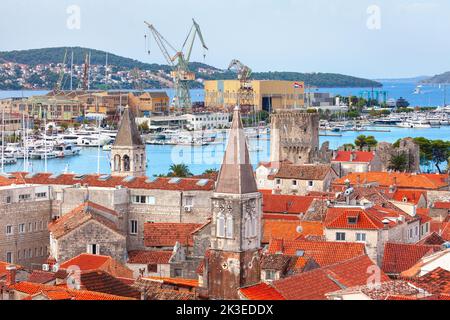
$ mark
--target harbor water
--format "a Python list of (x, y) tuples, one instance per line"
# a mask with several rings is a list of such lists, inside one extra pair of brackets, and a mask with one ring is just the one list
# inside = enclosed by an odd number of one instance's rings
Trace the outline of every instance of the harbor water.
[[(150, 177), (161, 174), (167, 174), (171, 165), (185, 163), (193, 174), (200, 174), (209, 169), (216, 169), (220, 168), (226, 145), (226, 136), (224, 139), (216, 143), (205, 146), (147, 145), (146, 149), (148, 166), (146, 174)], [(403, 128), (384, 128), (391, 132), (365, 132), (345, 131), (338, 134), (343, 136), (323, 136), (327, 132), (321, 132), (320, 142), (330, 141), (330, 148), (335, 149), (346, 143), (353, 143), (358, 135), (372, 135), (379, 141), (393, 142), (405, 137), (425, 137), (431, 139), (440, 139), (447, 140), (450, 135), (450, 126), (445, 126), (438, 128), (411, 129)], [(95, 147), (83, 148), (80, 155), (71, 157), (63, 158), (47, 159), (47, 171), (53, 173), (61, 173), (65, 171), (74, 172), (80, 174), (97, 173), (98, 169), (103, 174), (110, 173), (110, 151), (104, 151)], [(251, 160), (255, 167), (259, 162), (270, 160), (270, 139), (268, 134), (259, 137), (249, 137), (249, 145)], [(45, 172), (44, 160), (30, 160), (32, 172)], [(24, 161), (19, 159), (17, 164), (5, 166), (5, 172), (24, 171)], [(430, 166), (430, 170), (435, 169)]]

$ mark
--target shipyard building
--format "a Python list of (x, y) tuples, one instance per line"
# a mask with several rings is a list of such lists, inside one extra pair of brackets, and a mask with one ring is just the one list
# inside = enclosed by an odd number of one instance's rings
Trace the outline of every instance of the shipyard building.
[[(251, 93), (248, 98), (257, 111), (264, 110), (268, 112), (278, 109), (292, 109), (304, 107), (304, 82), (283, 81), (261, 80), (253, 80), (251, 83)], [(241, 82), (238, 80), (215, 80), (204, 82), (205, 98), (205, 108), (234, 108), (238, 103), (239, 92), (241, 87)]]

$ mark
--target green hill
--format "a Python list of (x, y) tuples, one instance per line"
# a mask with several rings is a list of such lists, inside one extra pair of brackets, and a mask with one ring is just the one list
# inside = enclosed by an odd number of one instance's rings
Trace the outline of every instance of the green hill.
[[(66, 49), (70, 55), (73, 50), (74, 54), (74, 64), (79, 65), (83, 64), (86, 53), (91, 52), (91, 65), (105, 65), (106, 59), (106, 52), (98, 50), (78, 47), (59, 47), (55, 48), (34, 49), (18, 51), (0, 52), (0, 63), (5, 62), (10, 62), (27, 65), (33, 67), (40, 65), (55, 65), (62, 62)], [(259, 80), (275, 80), (304, 81), (308, 86), (321, 87), (381, 87), (381, 83), (374, 81), (340, 74), (322, 73), (275, 72), (254, 72), (253, 78)], [(155, 72), (159, 70), (164, 70), (168, 74), (170, 71), (170, 66), (157, 64), (146, 63), (136, 60), (108, 53), (108, 64), (114, 67), (112, 72), (137, 69)], [(195, 62), (190, 64), (191, 70), (197, 73), (197, 77), (207, 80), (211, 80), (215, 79), (219, 80), (232, 79), (236, 79), (236, 74), (201, 63)], [(158, 86), (153, 80), (151, 87), (155, 87), (164, 86), (161, 82)], [(199, 73), (199, 67), (209, 71), (206, 73)], [(193, 83), (194, 88), (202, 87), (200, 83)], [(15, 82), (18, 79), (10, 79)], [(2, 78), (2, 74), (0, 74), (0, 81)]]
[(450, 71), (437, 75), (436, 75), (428, 79), (422, 81), (421, 83), (430, 84), (449, 84), (450, 82)]

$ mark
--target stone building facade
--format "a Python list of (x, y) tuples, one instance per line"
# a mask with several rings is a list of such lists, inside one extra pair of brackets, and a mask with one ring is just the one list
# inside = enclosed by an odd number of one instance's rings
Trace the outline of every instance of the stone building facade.
[(49, 188), (45, 186), (12, 186), (0, 188), (0, 261), (2, 261), (19, 264), (25, 267), (29, 268), (34, 264), (40, 264), (44, 262), (47, 257), (47, 253), (49, 244), (49, 234), (47, 228), (47, 224), (51, 218), (51, 203), (49, 197)]
[(319, 144), (319, 113), (308, 113), (304, 111), (296, 110), (275, 110), (271, 117), (271, 140), (270, 144), (271, 158), (271, 162), (289, 161), (294, 164), (309, 164), (319, 162), (325, 162), (331, 158), (329, 150), (327, 142), (320, 149)]
[(408, 164), (407, 167), (406, 172), (415, 173), (420, 173), (420, 147), (416, 144), (412, 138), (406, 138), (400, 140), (399, 146), (396, 148), (393, 144), (385, 142), (379, 143), (376, 151), (381, 161), (381, 171), (389, 171), (390, 163), (391, 159), (393, 155), (399, 155), (403, 154), (406, 156)]

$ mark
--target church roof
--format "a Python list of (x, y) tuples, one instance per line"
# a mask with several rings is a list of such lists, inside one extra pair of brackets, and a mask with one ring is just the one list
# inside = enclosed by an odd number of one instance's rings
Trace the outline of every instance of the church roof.
[(250, 161), (246, 138), (241, 119), (240, 110), (237, 106), (234, 111), (232, 124), (229, 136), (228, 144), (225, 153), (217, 182), (216, 189), (216, 193), (237, 194), (244, 194), (258, 192), (255, 179), (252, 165)]
[(120, 123), (119, 128), (114, 145), (115, 146), (142, 146), (143, 144), (142, 140), (137, 128), (134, 116), (132, 111), (128, 106), (124, 110)]

